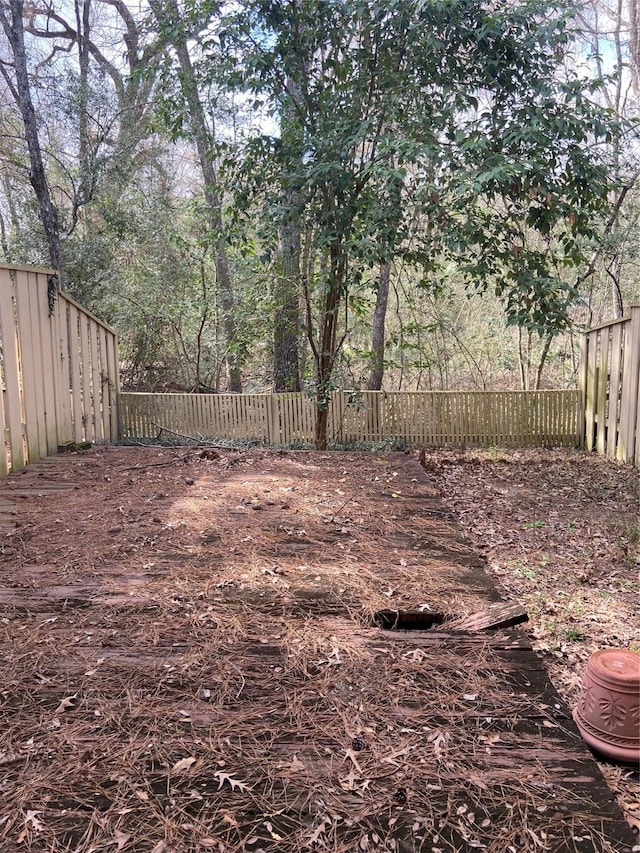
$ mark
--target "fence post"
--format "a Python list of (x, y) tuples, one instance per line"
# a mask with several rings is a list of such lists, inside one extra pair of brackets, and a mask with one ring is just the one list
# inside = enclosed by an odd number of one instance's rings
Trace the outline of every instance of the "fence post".
[(620, 419), (620, 433), (617, 457), (620, 461), (633, 462), (638, 455), (637, 446), (640, 442), (638, 423), (640, 363), (640, 305), (633, 305), (631, 309), (631, 315), (626, 331), (623, 361), (624, 366), (623, 371)]
[(581, 337), (579, 362), (578, 381), (578, 395), (577, 426), (578, 445), (581, 449), (585, 449), (586, 439), (586, 416), (587, 394), (588, 361), (589, 343), (589, 336), (584, 332)]
[(279, 406), (276, 394), (272, 393), (268, 395), (267, 440), (270, 445), (280, 444)]
[(14, 471), (24, 467), (25, 461), (22, 404), (21, 379), (19, 355), (19, 339), (14, 307), (15, 288), (14, 279), (9, 269), (3, 269), (0, 285), (0, 326), (2, 330), (3, 358), (3, 369), (6, 389), (5, 408), (9, 429), (9, 442), (11, 450), (11, 467)]

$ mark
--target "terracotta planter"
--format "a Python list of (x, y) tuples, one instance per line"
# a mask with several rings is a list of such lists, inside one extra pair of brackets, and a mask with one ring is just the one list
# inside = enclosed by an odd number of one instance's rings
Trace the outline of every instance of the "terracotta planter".
[(591, 747), (611, 759), (627, 762), (640, 762), (640, 655), (627, 650), (605, 649), (593, 654), (588, 662), (583, 678), (582, 690), (578, 704), (573, 713), (574, 719), (584, 739)]

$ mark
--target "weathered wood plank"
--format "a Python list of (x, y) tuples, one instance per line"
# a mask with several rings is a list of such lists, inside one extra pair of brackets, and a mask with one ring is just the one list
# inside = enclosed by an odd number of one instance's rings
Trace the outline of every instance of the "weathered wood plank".
[(528, 614), (519, 602), (501, 602), (489, 606), (485, 609), (460, 620), (455, 627), (467, 631), (484, 631), (510, 628), (528, 621)]

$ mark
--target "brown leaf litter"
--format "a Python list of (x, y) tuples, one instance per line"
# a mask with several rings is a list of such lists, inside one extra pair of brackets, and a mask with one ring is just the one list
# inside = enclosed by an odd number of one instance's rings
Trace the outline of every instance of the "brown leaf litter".
[[(498, 640), (469, 637), (454, 644), (445, 632), (411, 642), (368, 627), (378, 609), (424, 608), (463, 617), (479, 611), (493, 595), (475, 550), (464, 541), (437, 493), (436, 481), (466, 524), (474, 515), (503, 585), (517, 568), (518, 593), (528, 596), (540, 643), (547, 643), (556, 675), (572, 660), (575, 675), (588, 650), (604, 639), (588, 620), (570, 623), (589, 633), (584, 641), (563, 639), (559, 608), (575, 593), (562, 577), (547, 581), (545, 570), (573, 553), (559, 534), (552, 556), (544, 550), (537, 522), (568, 533), (564, 511), (550, 500), (549, 471), (571, 463), (574, 481), (619, 509), (629, 499), (619, 477), (602, 466), (602, 490), (579, 472), (582, 457), (540, 456), (529, 481), (515, 461), (481, 477), (485, 463), (452, 456), (431, 456), (436, 482), (427, 478), (409, 456), (373, 453), (329, 454), (141, 448), (99, 448), (38, 463), (2, 483), (4, 533), (1, 547), (0, 630), (3, 653), (0, 663), (0, 849), (4, 851), (190, 853), (194, 851), (446, 851), (478, 849), (507, 853), (561, 849), (607, 853), (624, 849), (607, 839), (589, 798), (568, 814), (569, 777), (579, 765), (564, 745), (563, 718), (545, 704), (535, 708)], [(630, 578), (631, 530), (614, 532), (581, 512), (575, 515), (593, 584), (580, 586), (585, 615), (604, 586), (614, 601)], [(476, 492), (492, 488), (493, 507), (474, 507), (461, 481), (478, 477)], [(600, 550), (609, 554), (614, 538), (620, 551), (615, 575), (600, 569)], [(530, 756), (521, 775), (513, 776), (513, 751), (526, 747)], [(543, 609), (551, 598), (557, 612), (552, 634)], [(510, 491), (521, 499), (551, 501), (519, 508)], [(632, 615), (620, 596), (619, 621)]]
[[(571, 708), (577, 703), (582, 675), (590, 655), (601, 648), (627, 648), (640, 653), (640, 470), (591, 454), (569, 450), (491, 450), (485, 451), (436, 451), (424, 454), (425, 466), (435, 479), (442, 497), (454, 512), (466, 536), (487, 559), (489, 571), (506, 597), (519, 599), (528, 609), (535, 648), (542, 654), (556, 686)], [(599, 766), (631, 825), (640, 830), (640, 778), (638, 769), (602, 760)]]

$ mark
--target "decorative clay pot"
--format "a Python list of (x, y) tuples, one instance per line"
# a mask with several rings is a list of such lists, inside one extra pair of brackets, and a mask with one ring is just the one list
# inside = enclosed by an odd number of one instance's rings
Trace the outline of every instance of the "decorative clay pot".
[(614, 760), (628, 762), (640, 762), (640, 654), (626, 650), (604, 649), (594, 653), (588, 661), (583, 678), (582, 691), (573, 717), (584, 739), (593, 749)]

